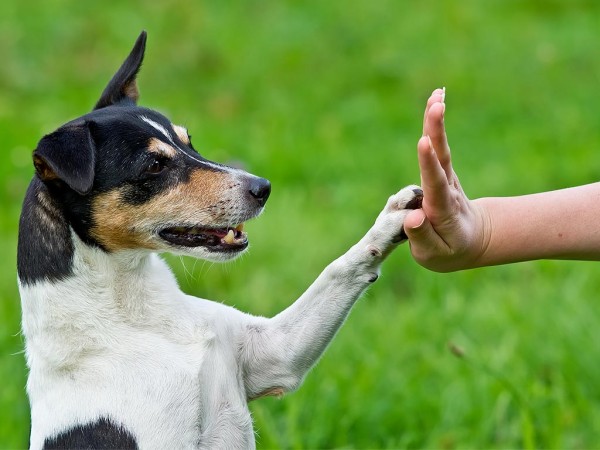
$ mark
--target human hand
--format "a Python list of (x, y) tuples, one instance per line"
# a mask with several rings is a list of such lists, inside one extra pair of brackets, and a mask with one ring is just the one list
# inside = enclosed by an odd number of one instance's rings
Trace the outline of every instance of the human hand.
[(444, 124), (445, 102), (445, 89), (436, 89), (428, 99), (424, 117), (423, 135), (418, 143), (418, 157), (421, 174), (421, 185), (424, 193), (422, 208), (409, 213), (404, 222), (405, 233), (408, 237), (413, 258), (420, 264), (428, 269), (440, 272), (449, 272), (478, 266), (478, 260), (483, 254), (489, 241), (489, 223), (485, 209), (480, 205), (468, 199), (461, 187), (457, 176), (452, 167), (451, 157)]

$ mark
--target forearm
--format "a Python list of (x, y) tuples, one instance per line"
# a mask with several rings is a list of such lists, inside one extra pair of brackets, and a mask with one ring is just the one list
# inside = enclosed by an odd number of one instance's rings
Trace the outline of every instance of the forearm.
[(481, 210), (484, 230), (483, 252), (476, 262), (476, 266), (485, 266), (539, 259), (559, 259), (600, 260), (600, 182), (572, 188), (517, 197), (495, 198), (481, 198), (473, 202)]

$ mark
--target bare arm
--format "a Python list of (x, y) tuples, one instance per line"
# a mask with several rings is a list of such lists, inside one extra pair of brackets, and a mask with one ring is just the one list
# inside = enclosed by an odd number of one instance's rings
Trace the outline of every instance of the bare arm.
[(445, 92), (437, 88), (428, 100), (424, 120), (423, 136), (418, 142), (418, 152), (424, 196), (422, 209), (410, 213), (405, 222), (405, 229), (410, 241), (412, 255), (418, 263), (432, 270), (443, 272), (536, 259), (567, 259), (600, 260), (600, 183), (596, 183), (567, 189), (517, 197), (468, 199), (462, 188), (452, 165), (449, 147), (444, 126)]
[(479, 260), (479, 265), (488, 265), (538, 259), (559, 259), (600, 260), (600, 182), (566, 189), (518, 197), (498, 198), (483, 198), (474, 201), (486, 212), (488, 219), (488, 242)]

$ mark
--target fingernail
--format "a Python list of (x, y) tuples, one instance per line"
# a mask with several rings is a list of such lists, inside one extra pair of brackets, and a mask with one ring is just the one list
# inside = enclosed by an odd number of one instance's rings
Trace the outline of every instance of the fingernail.
[(427, 135), (428, 140), (429, 144), (429, 148), (432, 153), (435, 153), (434, 147), (433, 146), (432, 141), (429, 135)]
[(446, 88), (445, 85), (442, 89), (442, 103), (444, 103), (445, 99), (446, 92)]
[(442, 103), (442, 116), (441, 114), (442, 121), (444, 120), (446, 105), (445, 103)]
[(423, 225), (425, 221), (426, 217), (424, 216), (419, 224), (411, 228), (412, 230), (416, 230), (420, 229)]

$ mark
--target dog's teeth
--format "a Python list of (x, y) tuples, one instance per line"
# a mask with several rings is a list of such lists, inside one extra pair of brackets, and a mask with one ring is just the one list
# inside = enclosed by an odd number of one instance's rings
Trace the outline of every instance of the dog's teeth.
[(241, 232), (244, 230), (244, 224), (242, 223), (235, 227), (235, 229), (236, 231)]
[(224, 242), (228, 244), (234, 244), (235, 242), (235, 233), (233, 229), (229, 229), (229, 230), (226, 236), (222, 239), (223, 241)]

